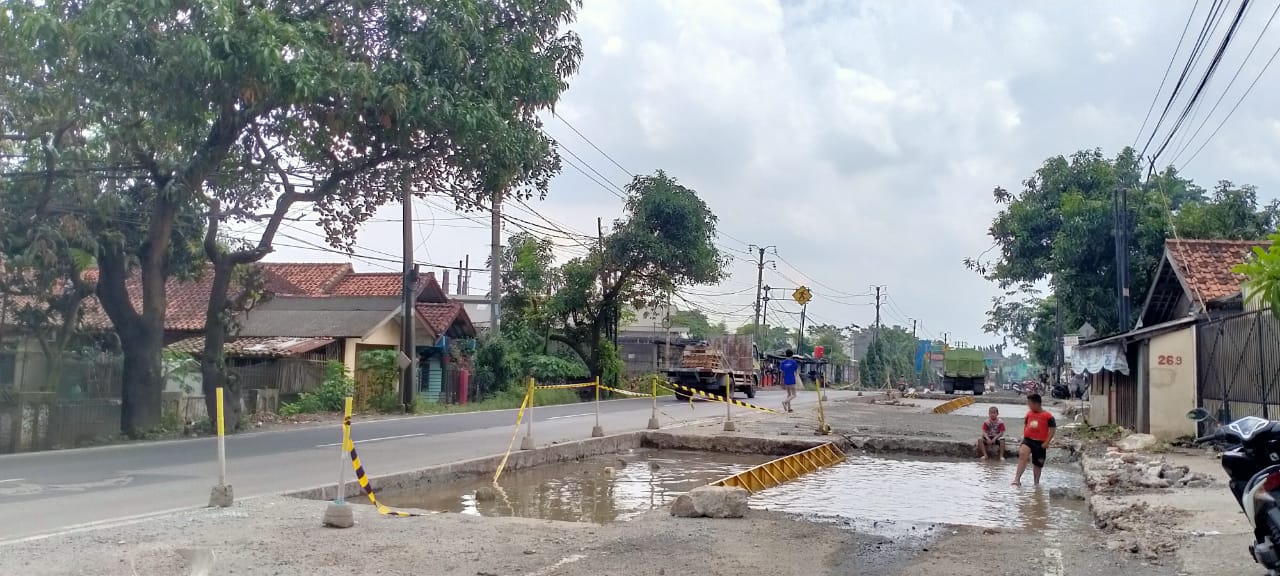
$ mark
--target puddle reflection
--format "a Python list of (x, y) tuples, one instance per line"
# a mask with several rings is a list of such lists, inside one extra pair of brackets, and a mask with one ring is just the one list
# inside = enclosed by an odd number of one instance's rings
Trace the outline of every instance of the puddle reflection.
[(752, 506), (841, 521), (846, 524), (872, 526), (882, 533), (893, 523), (912, 524), (951, 524), (1041, 530), (1060, 527), (1079, 520), (1085, 504), (1078, 502), (1049, 501), (1049, 490), (1054, 487), (1080, 487), (1084, 482), (1078, 473), (1051, 465), (1045, 469), (1040, 488), (1031, 487), (1031, 471), (1027, 472), (1022, 489), (1009, 486), (1016, 464), (1013, 459), (1003, 462), (912, 460), (865, 457), (854, 457), (842, 464), (765, 491), (752, 498)]
[(379, 500), (390, 506), (487, 516), (510, 516), (580, 522), (605, 523), (623, 520), (670, 503), (675, 497), (692, 489), (767, 461), (765, 456), (697, 452), (638, 450), (625, 454), (507, 472), (501, 477), (498, 498), (490, 501), (476, 501), (475, 490), (491, 484), (487, 479), (380, 494)]

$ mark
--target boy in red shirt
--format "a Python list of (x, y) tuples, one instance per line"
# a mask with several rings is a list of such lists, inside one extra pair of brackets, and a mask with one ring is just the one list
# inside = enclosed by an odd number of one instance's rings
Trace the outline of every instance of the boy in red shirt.
[(987, 460), (990, 451), (997, 453), (1002, 461), (1005, 459), (1003, 445), (1003, 436), (1006, 430), (1006, 426), (999, 418), (999, 412), (997, 407), (993, 406), (989, 410), (989, 419), (983, 422), (982, 427), (982, 436), (978, 442), (978, 446), (981, 454), (981, 460)]
[(1050, 412), (1042, 410), (1042, 397), (1038, 394), (1031, 394), (1026, 397), (1029, 410), (1025, 418), (1025, 424), (1022, 444), (1019, 451), (1019, 460), (1012, 486), (1021, 486), (1021, 479), (1029, 461), (1034, 465), (1033, 474), (1035, 483), (1038, 487), (1041, 477), (1042, 469), (1045, 463), (1047, 452), (1056, 431), (1056, 421)]

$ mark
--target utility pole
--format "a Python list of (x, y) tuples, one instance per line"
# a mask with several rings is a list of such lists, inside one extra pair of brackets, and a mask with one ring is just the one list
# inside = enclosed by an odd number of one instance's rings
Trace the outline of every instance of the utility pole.
[(878, 340), (881, 326), (881, 317), (880, 313), (881, 305), (881, 293), (884, 286), (873, 286), (875, 293), (875, 314), (874, 333), (873, 338)]
[(807, 303), (802, 306), (798, 342), (798, 348), (803, 348), (804, 342), (804, 333), (806, 321)]
[(761, 302), (763, 283), (763, 270), (766, 263), (764, 259), (766, 251), (770, 249), (777, 249), (774, 246), (760, 247), (753, 245), (750, 247), (758, 249), (758, 266), (757, 289), (755, 304), (754, 325), (753, 338), (758, 347), (761, 337)]
[(413, 199), (411, 181), (411, 172), (406, 168), (403, 178), (402, 207), (403, 276), (402, 289), (401, 348), (402, 352), (400, 385), (401, 389), (401, 399), (404, 411), (408, 412), (414, 410), (414, 397), (416, 390), (415, 378), (417, 361), (415, 332), (416, 318), (415, 304), (417, 277), (417, 268), (413, 260)]
[(1127, 202), (1128, 191), (1126, 187), (1118, 186), (1113, 197), (1116, 280), (1117, 298), (1118, 330), (1124, 332), (1128, 330), (1130, 321), (1128, 243), (1129, 245), (1129, 216)]
[(1055, 341), (1056, 345), (1055, 352), (1056, 364), (1055, 369), (1054, 380), (1055, 384), (1061, 383), (1061, 376), (1064, 358), (1063, 341), (1063, 331), (1061, 307), (1060, 301), (1055, 298), (1055, 314), (1056, 318), (1055, 335)]
[(501, 242), (502, 221), (501, 212), (503, 197), (503, 191), (499, 189), (494, 189), (491, 208), (491, 244), (490, 267), (491, 280), (490, 285), (490, 308), (491, 316), (490, 327), (494, 334), (499, 334), (500, 324), (501, 276), (502, 247)]
[(471, 275), (469, 260), (469, 254), (467, 254), (465, 258), (464, 273), (464, 282), (459, 293), (463, 295), (469, 295), (469, 282)]
[[(766, 285), (762, 287), (761, 310), (761, 322), (767, 327), (767, 321), (768, 303), (770, 300), (769, 294), (772, 289), (770, 286)], [(767, 332), (765, 334), (767, 337)]]

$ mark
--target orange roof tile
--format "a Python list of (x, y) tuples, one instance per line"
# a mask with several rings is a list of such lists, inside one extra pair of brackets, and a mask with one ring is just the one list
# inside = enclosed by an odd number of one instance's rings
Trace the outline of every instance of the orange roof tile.
[(1238, 294), (1246, 278), (1242, 275), (1234, 273), (1231, 269), (1249, 258), (1253, 247), (1267, 247), (1271, 243), (1263, 241), (1173, 239), (1166, 241), (1166, 253), (1181, 279), (1197, 298), (1206, 302)]
[(457, 301), (448, 303), (420, 303), (416, 305), (415, 309), (421, 319), (434, 333), (435, 338), (445, 334), (448, 330), (459, 317), (467, 318), (463, 304)]

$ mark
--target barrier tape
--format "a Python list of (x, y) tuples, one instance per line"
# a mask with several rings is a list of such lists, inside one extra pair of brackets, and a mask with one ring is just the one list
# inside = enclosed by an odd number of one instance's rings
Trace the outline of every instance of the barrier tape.
[(631, 391), (623, 390), (610, 387), (602, 385), (599, 386), (600, 389), (609, 391), (626, 396), (633, 397), (649, 398), (652, 396), (649, 394), (644, 394)]
[(675, 383), (669, 382), (665, 385), (661, 384), (658, 385), (674, 392), (683, 391), (684, 394), (690, 397), (690, 404), (692, 408), (692, 396), (698, 396), (720, 402), (727, 402), (734, 405), (742, 407), (770, 413), (777, 413), (777, 411), (733, 399), (727, 399), (724, 397), (708, 393), (704, 391), (691, 388)]
[(503, 471), (508, 460), (516, 438), (518, 435), (525, 411), (530, 404), (535, 387), (531, 378), (530, 384), (527, 388), (526, 393), (518, 412), (517, 419), (512, 436), (507, 449), (495, 472), (493, 483), (496, 485)]
[(545, 385), (535, 386), (535, 388), (540, 390), (559, 389), (566, 389), (583, 388), (595, 386), (595, 382), (587, 382), (585, 383), (554, 385)]
[(369, 480), (357, 453), (354, 443), (350, 438), (349, 432), (351, 424), (351, 417), (345, 417), (343, 423), (346, 433), (344, 449), (349, 452), (352, 465), (355, 471), (356, 479), (362, 490), (380, 514), (389, 516), (402, 517), (409, 517), (422, 516), (422, 514), (391, 509), (377, 501), (374, 490)]

